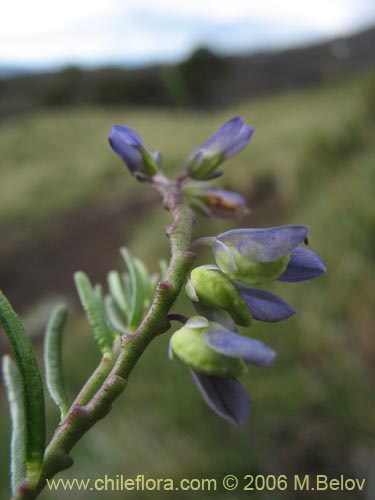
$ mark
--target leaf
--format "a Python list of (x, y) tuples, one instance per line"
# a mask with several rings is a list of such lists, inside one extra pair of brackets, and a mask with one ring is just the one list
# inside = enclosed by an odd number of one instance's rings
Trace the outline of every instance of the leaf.
[(84, 272), (76, 272), (74, 278), (79, 296), (95, 339), (102, 354), (108, 358), (112, 358), (112, 334), (104, 316), (102, 308), (89, 279)]
[(135, 330), (139, 325), (142, 318), (144, 307), (144, 303), (143, 284), (142, 277), (138, 269), (136, 264), (129, 251), (123, 246), (120, 251), (123, 258), (127, 266), (129, 273), (131, 285), (131, 316), (129, 321), (129, 325), (131, 330)]
[(105, 311), (107, 318), (113, 329), (117, 332), (121, 334), (125, 333), (126, 328), (122, 321), (120, 317), (118, 308), (115, 303), (113, 298), (109, 295), (106, 295), (104, 302)]
[(25, 427), (23, 405), (23, 393), (22, 380), (19, 372), (11, 357), (6, 355), (3, 359), (2, 365), (4, 382), (5, 384), (10, 411), (11, 421), (12, 426), (11, 443), (11, 487), (13, 496), (26, 479), (25, 431)]
[(62, 334), (68, 315), (68, 311), (65, 306), (61, 305), (55, 307), (51, 314), (47, 325), (44, 344), (44, 357), (46, 384), (50, 395), (53, 400), (60, 409), (61, 419), (64, 419), (69, 408), (68, 402), (64, 387), (64, 381), (62, 363)]
[(130, 309), (131, 295), (132, 295), (131, 282), (130, 277), (128, 272), (124, 272), (123, 274), (122, 272), (122, 280), (124, 293), (127, 300), (127, 303)]
[(18, 368), (23, 390), (23, 404), (25, 421), (24, 436), (26, 456), (27, 479), (30, 484), (35, 484), (39, 479), (45, 446), (45, 411), (43, 385), (41, 376), (31, 342), (27, 335), (20, 319), (4, 295), (0, 291), (0, 322), (2, 325), (10, 343), (15, 361)]
[(131, 313), (129, 299), (126, 295), (123, 284), (120, 274), (116, 271), (110, 271), (107, 278), (110, 293), (118, 308), (121, 312), (124, 317), (124, 322), (128, 323)]
[(151, 284), (151, 280), (150, 275), (147, 268), (143, 262), (139, 259), (135, 258), (134, 263), (140, 278), (143, 298), (143, 307), (145, 307), (145, 303), (150, 301), (150, 296), (152, 293)]
[(112, 350), (113, 348), (113, 341), (115, 337), (117, 332), (114, 331), (111, 324), (110, 323), (106, 314), (105, 303), (105, 298), (102, 287), (101, 285), (97, 284), (94, 288), (94, 292), (97, 299), (99, 308), (109, 329), (111, 335), (112, 341)]

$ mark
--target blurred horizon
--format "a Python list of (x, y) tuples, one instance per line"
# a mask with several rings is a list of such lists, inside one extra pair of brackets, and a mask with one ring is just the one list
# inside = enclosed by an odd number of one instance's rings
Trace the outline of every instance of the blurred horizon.
[(233, 0), (230, 5), (210, 1), (204, 2), (192, 1), (187, 4), (171, 4), (165, 0), (128, 2), (94, 0), (88, 6), (86, 2), (74, 4), (69, 0), (59, 8), (43, 0), (38, 0), (32, 4), (23, 6), (23, 15), (20, 19), (17, 5), (9, 3), (3, 7), (0, 22), (0, 66), (15, 70), (42, 71), (72, 65), (89, 68), (111, 65), (127, 67), (141, 67), (158, 64), (171, 64), (179, 62), (200, 47), (206, 47), (220, 55), (251, 54), (261, 51), (274, 51), (313, 44), (348, 35), (370, 28), (375, 22), (374, 4), (367, 0), (361, 0), (355, 3), (345, 0), (335, 0), (329, 3), (319, 0), (307, 9), (305, 3), (294, 0), (287, 0), (281, 5), (275, 0), (267, 0), (259, 5), (240, 0)]

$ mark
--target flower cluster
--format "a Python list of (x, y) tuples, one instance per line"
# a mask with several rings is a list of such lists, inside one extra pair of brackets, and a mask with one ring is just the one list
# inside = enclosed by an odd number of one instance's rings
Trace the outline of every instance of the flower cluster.
[[(206, 141), (189, 155), (184, 167), (184, 175), (188, 180), (182, 184), (181, 189), (191, 207), (197, 210), (202, 214), (209, 216), (239, 218), (248, 212), (245, 199), (237, 193), (219, 188), (208, 181), (221, 175), (222, 171), (218, 168), (222, 163), (244, 149), (249, 142), (254, 132), (254, 128), (245, 124), (241, 117), (235, 117), (227, 122)], [(112, 148), (120, 157), (127, 166), (132, 175), (141, 181), (150, 181), (160, 171), (161, 163), (161, 155), (157, 152), (150, 152), (140, 135), (131, 128), (118, 125), (114, 125), (111, 130), (109, 136), (109, 142)]]
[(253, 320), (268, 322), (275, 322), (287, 319), (296, 312), (294, 308), (283, 300), (270, 292), (249, 286), (262, 284), (272, 280), (294, 282), (310, 280), (322, 274), (327, 270), (318, 255), (299, 245), (306, 240), (308, 230), (307, 226), (283, 226), (266, 229), (242, 229), (225, 232), (213, 238), (202, 239), (202, 244), (211, 243), (217, 265), (199, 266), (192, 271), (186, 286), (186, 292), (200, 316), (194, 317), (171, 337), (171, 351), (189, 367), (198, 389), (209, 406), (217, 413), (235, 424), (240, 425), (245, 421), (249, 411), (249, 399), (245, 390), (236, 379), (245, 372), (245, 365), (250, 364), (260, 367), (266, 367), (275, 360), (276, 355), (273, 350), (260, 341), (237, 334), (237, 326), (250, 326)]
[[(170, 342), (170, 358), (176, 357), (188, 366), (197, 387), (206, 403), (217, 413), (236, 425), (242, 425), (247, 417), (250, 405), (249, 397), (237, 379), (245, 373), (248, 363), (262, 368), (270, 365), (276, 359), (276, 352), (259, 340), (238, 334), (237, 326), (249, 327), (254, 320), (272, 323), (287, 319), (297, 311), (292, 306), (272, 293), (255, 287), (274, 280), (286, 282), (297, 282), (309, 280), (319, 276), (327, 270), (319, 256), (302, 245), (307, 239), (308, 227), (303, 225), (287, 225), (285, 226), (259, 229), (249, 228), (231, 230), (212, 237), (201, 238), (192, 244), (191, 250), (207, 244), (211, 246), (216, 264), (197, 267), (191, 272), (186, 285), (186, 292), (198, 314), (190, 319), (173, 335)], [(254, 133), (254, 128), (245, 124), (241, 117), (236, 117), (227, 122), (207, 140), (190, 154), (179, 178), (181, 190), (190, 206), (206, 216), (231, 217), (238, 218), (248, 212), (244, 198), (237, 193), (221, 189), (209, 182), (223, 173), (219, 168), (222, 163), (244, 149)], [(140, 136), (134, 131), (126, 127), (114, 126), (108, 138), (112, 147), (138, 179), (151, 181), (160, 171), (160, 154), (149, 152)]]

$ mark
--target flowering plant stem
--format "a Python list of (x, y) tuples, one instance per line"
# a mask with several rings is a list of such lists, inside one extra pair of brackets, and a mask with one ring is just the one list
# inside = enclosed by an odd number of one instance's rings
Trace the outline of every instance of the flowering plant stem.
[(46, 450), (40, 480), (34, 489), (26, 484), (20, 487), (12, 500), (33, 500), (46, 485), (46, 480), (53, 477), (57, 473), (70, 467), (74, 463), (69, 454), (73, 447), (94, 424), (108, 414), (114, 401), (124, 390), (131, 372), (144, 351), (153, 339), (169, 329), (168, 312), (179, 294), (196, 255), (188, 250), (191, 240), (192, 227), (194, 223), (194, 216), (181, 192), (179, 180), (171, 181), (161, 174), (152, 177), (151, 185), (162, 194), (165, 208), (173, 215), (173, 223), (165, 229), (170, 242), (171, 256), (166, 278), (158, 284), (152, 303), (147, 314), (138, 329), (132, 334), (123, 334), (118, 358), (114, 361), (104, 355), (97, 369), (88, 380), (72, 405), (65, 418), (57, 428)]

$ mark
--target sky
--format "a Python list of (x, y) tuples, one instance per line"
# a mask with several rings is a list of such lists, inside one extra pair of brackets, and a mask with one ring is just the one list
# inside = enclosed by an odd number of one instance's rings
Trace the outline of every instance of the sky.
[(375, 2), (370, 0), (181, 0), (66, 0), (59, 2), (48, 0), (28, 0), (2, 1), (0, 13), (0, 65), (55, 66), (68, 64), (99, 65), (104, 64), (141, 65), (159, 62), (172, 62), (180, 60), (200, 46), (207, 46), (221, 53), (251, 52), (259, 49), (280, 48), (317, 41), (359, 30), (375, 22)]

